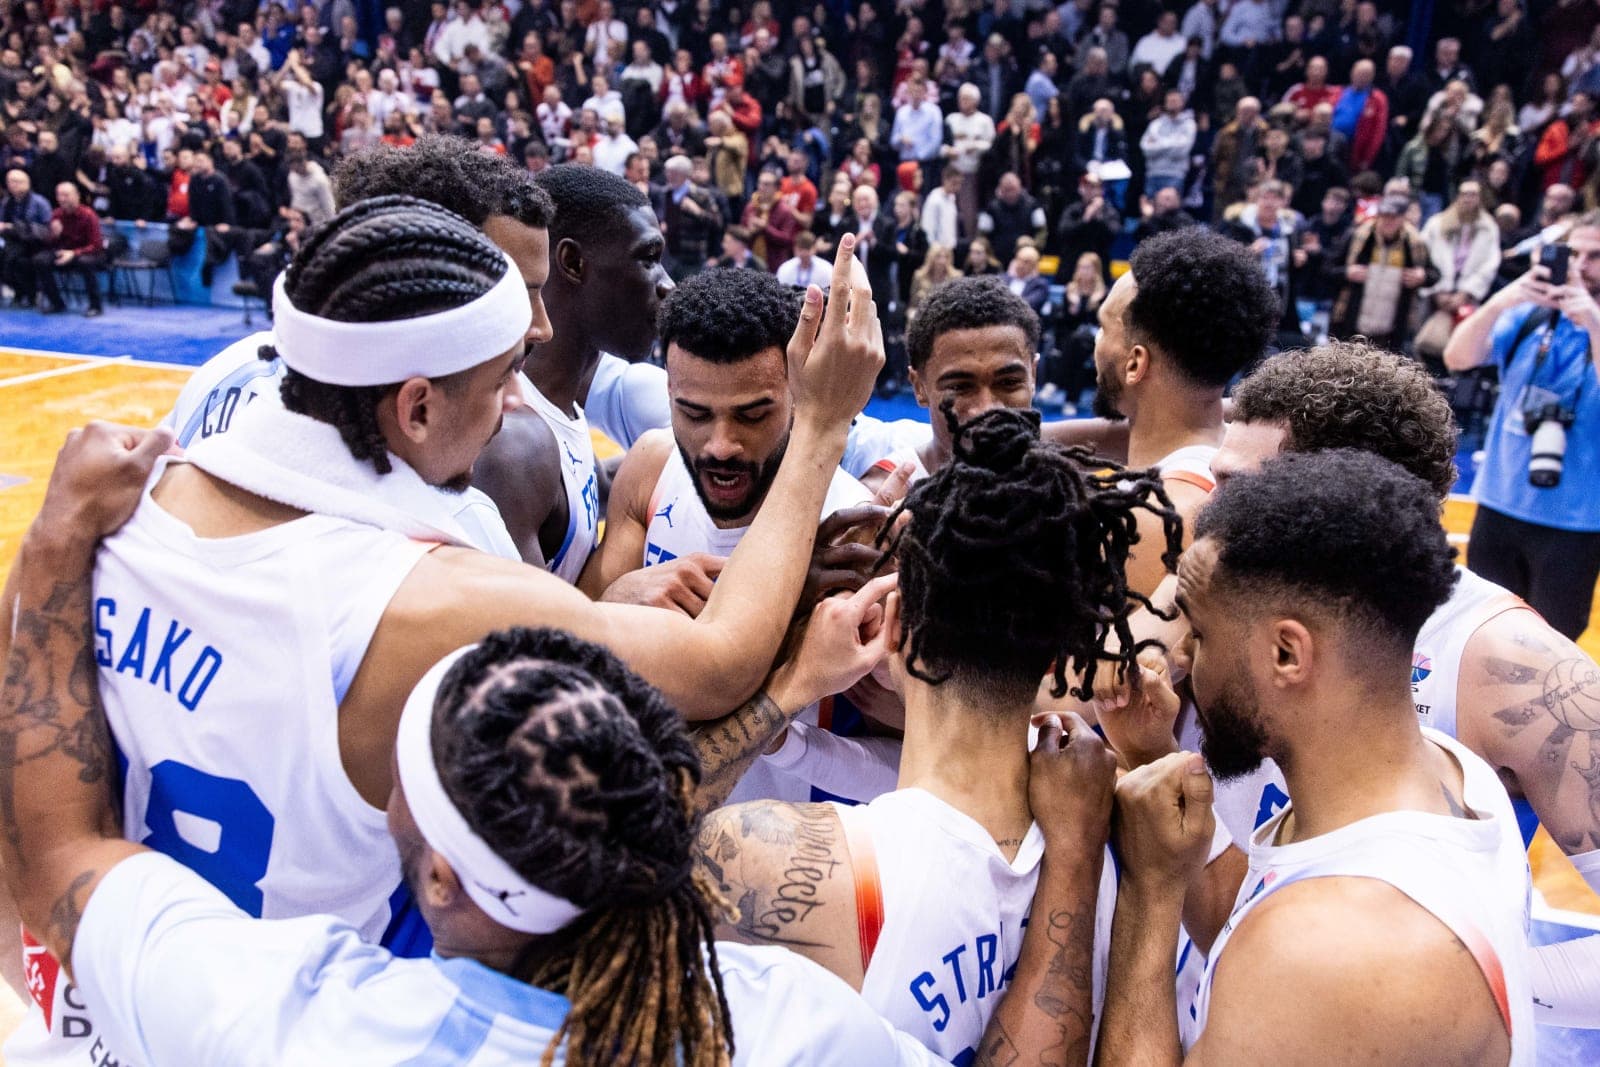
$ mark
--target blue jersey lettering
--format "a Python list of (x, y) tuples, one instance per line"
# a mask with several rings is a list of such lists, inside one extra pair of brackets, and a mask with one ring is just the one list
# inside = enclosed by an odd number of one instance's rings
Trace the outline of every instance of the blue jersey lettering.
[(131, 633), (124, 640), (114, 629), (114, 620), (118, 618), (117, 602), (113, 598), (101, 597), (94, 602), (95, 661), (102, 667), (143, 680), (169, 694), (176, 692), (179, 704), (192, 713), (196, 710), (223, 665), (223, 655), (208, 643), (194, 653), (192, 663), (187, 654), (193, 630), (177, 619), (155, 619), (157, 635), (165, 622), (165, 635), (160, 637), (153, 663), (146, 663), (151, 645), (152, 610), (141, 608)]
[(644, 563), (646, 567), (668, 562), (677, 558), (676, 555), (657, 545), (647, 542), (646, 546)]
[(1263, 790), (1259, 808), (1255, 818), (1254, 826), (1258, 828), (1271, 818), (1285, 806), (1290, 799), (1287, 794), (1274, 783), (1269, 782)]
[(943, 995), (937, 993), (930, 999), (924, 991), (935, 986), (935, 979), (931, 973), (925, 971), (910, 982), (910, 992), (923, 1011), (929, 1013), (938, 1013), (931, 1023), (936, 1031), (942, 1033), (948, 1025), (950, 1014), (948, 1003)]
[(979, 983), (976, 997), (982, 999), (998, 988), (994, 978), (994, 968), (998, 946), (998, 937), (993, 934), (979, 935), (975, 942), (979, 973)]

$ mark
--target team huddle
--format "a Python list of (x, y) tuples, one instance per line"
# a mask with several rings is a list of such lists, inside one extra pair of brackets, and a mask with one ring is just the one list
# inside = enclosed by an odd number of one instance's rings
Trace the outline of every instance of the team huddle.
[[(709, 270), (673, 286), (651, 207), (633, 184), (592, 167), (557, 166), (532, 176), (461, 141), (357, 154), (335, 178), (340, 212), (309, 235), (272, 293), (273, 328), (227, 348), (197, 372), (162, 428), (87, 427), (69, 438), (7, 582), (0, 710), (0, 862), (19, 923), (30, 1014), (4, 1049), (8, 1064), (963, 1064), (1533, 1063), (1539, 1025), (1600, 1027), (1600, 937), (1533, 948), (1528, 860), (1512, 797), (1524, 798), (1591, 888), (1600, 891), (1600, 667), (1517, 598), (1458, 565), (1439, 518), (1456, 473), (1453, 414), (1420, 364), (1355, 342), (1269, 357), (1278, 301), (1248, 249), (1198, 227), (1143, 241), (1098, 313), (1096, 419), (1044, 425), (1032, 409), (1040, 320), (1006, 284), (973, 276), (934, 289), (906, 330), (911, 386), (930, 421), (883, 423), (862, 413), (885, 358), (882, 325), (851, 235), (841, 238), (827, 293), (752, 270)], [(620, 464), (597, 461), (592, 428), (625, 448)]]

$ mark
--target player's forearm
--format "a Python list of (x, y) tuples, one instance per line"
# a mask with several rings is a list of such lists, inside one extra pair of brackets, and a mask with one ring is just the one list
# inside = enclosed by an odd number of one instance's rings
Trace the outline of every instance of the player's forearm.
[(1093, 956), (1097, 898), (1104, 853), (1103, 846), (1097, 845), (1073, 856), (1047, 851), (1035, 894), (1032, 915), (1011, 986), (988, 1022), (975, 1064), (983, 1065), (1048, 1065), (1063, 1067), (1088, 1064), (1093, 1030)]
[(752, 695), (766, 675), (784, 637), (803, 586), (827, 489), (842, 457), (847, 434), (847, 424), (822, 425), (798, 416), (781, 467), (751, 527), (729, 558), (696, 624), (713, 628), (729, 654), (722, 664), (707, 661), (709, 685), (733, 696), (723, 707), (734, 707)]
[(1159, 886), (1145, 889), (1127, 878), (1119, 887), (1111, 940), (1109, 974), (1096, 1060), (1101, 1065), (1139, 1064), (1148, 1067), (1181, 1064), (1183, 1057), (1177, 1029), (1176, 989), (1173, 974), (1183, 899), (1182, 887)]
[(112, 802), (114, 756), (99, 694), (90, 617), (94, 540), (70, 530), (52, 530), (37, 522), (25, 538), (14, 566), (15, 631), (0, 697), (0, 864), (22, 920), (60, 960), (68, 961), (79, 915), (100, 875), (134, 846), (119, 841), (110, 851), (99, 847), (120, 832)]

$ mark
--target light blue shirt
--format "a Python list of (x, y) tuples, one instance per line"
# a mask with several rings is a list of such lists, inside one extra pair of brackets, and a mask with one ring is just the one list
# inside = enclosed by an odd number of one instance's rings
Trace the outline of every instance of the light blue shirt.
[[(1485, 459), (1476, 479), (1475, 496), (1482, 505), (1525, 522), (1569, 531), (1600, 532), (1600, 384), (1593, 365), (1587, 333), (1565, 317), (1557, 321), (1547, 357), (1535, 376), (1538, 349), (1548, 327), (1537, 326), (1512, 353), (1509, 348), (1524, 320), (1539, 308), (1528, 302), (1499, 318), (1492, 335), (1492, 359), (1500, 370), (1501, 391), (1485, 441)], [(1542, 390), (1549, 398), (1571, 409), (1576, 403), (1576, 421), (1568, 431), (1564, 470), (1559, 485), (1547, 489), (1533, 486), (1527, 477), (1532, 438), (1522, 416), (1522, 405), (1530, 387)]]
[[(908, 105), (897, 109), (891, 135), (892, 140), (902, 160), (928, 161), (938, 157), (943, 141), (943, 116), (937, 104), (926, 100), (914, 108)], [(901, 147), (903, 138), (910, 138), (912, 147), (908, 150)]]

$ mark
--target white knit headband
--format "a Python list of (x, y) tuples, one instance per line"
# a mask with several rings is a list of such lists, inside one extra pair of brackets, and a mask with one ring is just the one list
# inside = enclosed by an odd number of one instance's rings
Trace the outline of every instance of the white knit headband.
[(379, 322), (337, 322), (295, 308), (287, 295), (285, 276), (280, 274), (273, 287), (274, 346), (287, 367), (313, 380), (335, 386), (378, 386), (402, 382), (413, 377), (439, 378), (480, 365), (512, 349), (526, 334), (532, 319), (531, 303), (521, 274), (509, 257), (502, 256), (506, 272), (490, 291), (467, 304), (431, 315)]
[(445, 791), (434, 763), (431, 732), (437, 692), (448, 669), (476, 646), (467, 646), (446, 656), (423, 676), (408, 698), (398, 726), (396, 748), (399, 779), (412, 817), (426, 843), (449, 863), (471, 900), (494, 921), (525, 934), (546, 934), (561, 929), (582, 914), (583, 909), (528, 882), (475, 833)]

